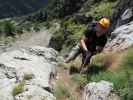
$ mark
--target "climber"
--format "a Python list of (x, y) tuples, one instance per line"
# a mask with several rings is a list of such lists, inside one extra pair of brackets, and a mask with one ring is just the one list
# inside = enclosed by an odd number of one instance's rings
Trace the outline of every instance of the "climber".
[(84, 31), (84, 36), (81, 38), (80, 43), (77, 44), (76, 47), (74, 47), (68, 56), (65, 60), (65, 63), (68, 63), (73, 60), (80, 54), (82, 53), (82, 63), (80, 71), (82, 72), (84, 68), (85, 69), (87, 70), (88, 68), (86, 67), (89, 63), (92, 56), (96, 54), (101, 52), (103, 49), (107, 41), (107, 31), (110, 25), (110, 21), (109, 18), (103, 17), (100, 21), (94, 24), (90, 27), (89, 26), (85, 32)]

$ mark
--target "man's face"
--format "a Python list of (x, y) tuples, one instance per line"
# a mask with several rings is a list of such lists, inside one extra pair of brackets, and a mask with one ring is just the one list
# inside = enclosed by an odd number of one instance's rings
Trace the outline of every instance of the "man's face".
[(96, 32), (97, 36), (100, 36), (106, 34), (108, 28), (106, 28), (102, 26), (99, 24), (97, 24), (96, 31), (97, 29), (97, 34)]

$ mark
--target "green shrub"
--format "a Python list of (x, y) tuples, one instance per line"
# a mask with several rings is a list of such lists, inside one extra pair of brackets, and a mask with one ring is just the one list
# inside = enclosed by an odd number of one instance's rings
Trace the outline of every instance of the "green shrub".
[(28, 32), (32, 31), (31, 30), (31, 27), (25, 27), (24, 30)]
[(120, 89), (120, 95), (122, 100), (133, 100), (133, 91), (132, 93), (133, 89), (133, 77), (129, 76), (131, 77), (128, 77), (128, 83), (127, 87), (126, 87), (122, 89)]
[(133, 69), (133, 49), (130, 49), (127, 54), (125, 58), (123, 60), (122, 66), (128, 68)]
[(59, 51), (61, 50), (65, 50), (65, 53), (67, 48), (67, 50), (71, 49), (74, 45), (76, 45), (83, 33), (86, 28), (86, 25), (79, 25), (74, 22), (74, 18), (70, 18), (66, 20), (61, 23), (62, 25), (60, 26), (62, 26), (59, 30), (54, 33), (51, 39), (50, 46), (51, 46), (57, 50)]
[(55, 49), (59, 51), (61, 50), (65, 40), (64, 41), (64, 37), (60, 29), (60, 32), (58, 32), (54, 33), (54, 34), (51, 39), (49, 45)]
[(15, 26), (12, 22), (8, 21), (5, 21), (4, 24), (4, 31), (7, 36), (14, 36), (15, 34)]
[(23, 34), (23, 28), (21, 27), (17, 27), (16, 30), (17, 35), (19, 35)]
[(55, 89), (54, 94), (57, 99), (58, 100), (64, 100), (66, 98), (70, 98), (71, 96), (70, 92), (68, 90), (64, 85), (64, 83), (60, 83), (62, 82), (58, 83), (57, 87)]
[(126, 86), (122, 89), (120, 91), (120, 95), (122, 100), (133, 100), (133, 91), (132, 93), (133, 89), (133, 76), (132, 78), (133, 74), (133, 59), (132, 61), (133, 57), (133, 49), (130, 49), (125, 57), (124, 57), (122, 65), (121, 65), (124, 70), (125, 70), (127, 78), (126, 82), (128, 82), (127, 86)]
[(95, 65), (107, 68), (111, 67), (117, 60), (118, 59), (116, 54), (114, 53), (115, 54), (111, 53), (110, 53), (108, 54), (99, 54), (95, 56), (91, 59), (91, 64), (94, 65)]
[(91, 15), (92, 16), (96, 19), (97, 19), (97, 20), (103, 16), (106, 16), (111, 17), (113, 12), (113, 7), (114, 3), (110, 2), (104, 2), (106, 3), (102, 2), (99, 4), (97, 4), (91, 8), (91, 9), (87, 14), (87, 15)]
[(78, 87), (81, 87), (85, 86), (88, 82), (86, 75), (76, 74), (75, 74), (72, 76), (72, 80), (78, 84)]
[(25, 74), (24, 76), (24, 80), (29, 80), (33, 79), (34, 75), (32, 74)]
[(110, 2), (115, 2), (119, 0), (106, 0)]
[(77, 24), (68, 26), (68, 29), (71, 30), (71, 34), (69, 35), (67, 40), (66, 41), (66, 46), (69, 46), (71, 43), (72, 47), (79, 41), (79, 40), (83, 34), (84, 30), (85, 32), (86, 26), (84, 25), (75, 25)]
[[(93, 74), (89, 74), (90, 80), (88, 81), (97, 81), (104, 80), (112, 82), (114, 85), (114, 89), (117, 90), (117, 91), (119, 94), (121, 98), (121, 100), (132, 100), (133, 98), (133, 92), (132, 94), (133, 88), (133, 76), (132, 78), (133, 72), (133, 49), (130, 49), (127, 53), (127, 55), (122, 58), (123, 60), (122, 59), (120, 66), (119, 64), (120, 69), (116, 71), (113, 72), (109, 71), (101, 71), (98, 73)], [(114, 57), (110, 57), (101, 55), (99, 55), (95, 57), (96, 58), (92, 60), (95, 60), (91, 62), (96, 65), (103, 66), (107, 59), (108, 62), (109, 58), (113, 64), (115, 60), (114, 59), (116, 59), (115, 55)], [(114, 60), (113, 62), (112, 59)]]
[(97, 82), (101, 80), (105, 80), (108, 81), (113, 82), (114, 86), (114, 89), (118, 90), (124, 88), (127, 84), (127, 78), (125, 72), (121, 72), (117, 73), (119, 72), (113, 72), (107, 71), (103, 72), (105, 71), (98, 73), (99, 74), (94, 74), (90, 77), (90, 81), (96, 81)]
[(5, 37), (6, 36), (1, 36), (0, 39), (0, 43), (3, 44), (9, 44), (9, 45), (13, 43), (14, 42), (16, 38), (14, 37), (9, 36)]
[(23, 81), (21, 82), (13, 88), (12, 95), (15, 96), (23, 92), (24, 90), (24, 88), (25, 82)]
[(40, 28), (36, 26), (33, 28), (35, 31), (36, 32), (40, 31)]

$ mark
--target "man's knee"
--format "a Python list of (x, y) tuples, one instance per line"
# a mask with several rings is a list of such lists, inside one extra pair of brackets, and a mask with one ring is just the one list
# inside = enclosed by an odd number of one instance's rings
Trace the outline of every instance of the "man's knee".
[(91, 54), (89, 55), (87, 55), (82, 58), (82, 63), (85, 65), (89, 65), (90, 63), (90, 61), (93, 55)]

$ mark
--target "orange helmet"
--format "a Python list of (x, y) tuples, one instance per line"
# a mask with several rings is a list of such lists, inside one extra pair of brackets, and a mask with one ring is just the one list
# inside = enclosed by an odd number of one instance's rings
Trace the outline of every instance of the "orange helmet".
[(99, 22), (99, 24), (103, 26), (104, 28), (108, 28), (110, 25), (110, 20), (107, 18), (102, 18)]

